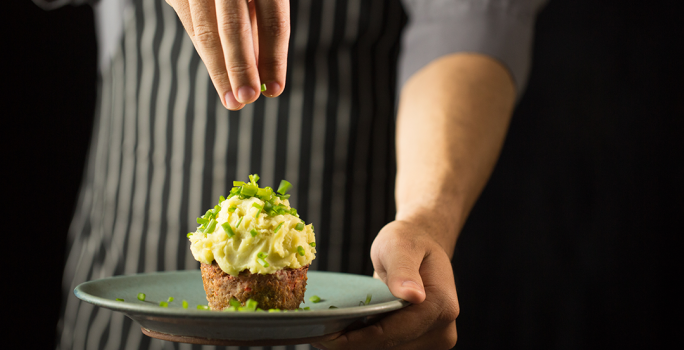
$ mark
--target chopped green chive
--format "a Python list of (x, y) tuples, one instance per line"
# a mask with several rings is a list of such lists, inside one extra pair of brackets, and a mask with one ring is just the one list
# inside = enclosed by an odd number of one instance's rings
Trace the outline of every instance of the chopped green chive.
[(262, 83), (261, 86), (261, 92), (267, 91), (266, 90), (266, 85)]
[(197, 305), (197, 309), (200, 310), (210, 310), (209, 306), (203, 305)]
[(320, 297), (316, 295), (315, 295), (311, 297), (310, 296), (309, 301), (310, 301), (314, 303), (317, 303), (321, 301)]
[(229, 206), (228, 211), (232, 213), (232, 212), (236, 212), (234, 211), (238, 208), (234, 207), (230, 207)]
[(174, 298), (173, 297), (169, 297), (167, 300), (167, 302), (173, 302), (174, 300)]
[(260, 258), (266, 258), (268, 255), (267, 254), (263, 252), (260, 252), (256, 255)]
[(256, 237), (256, 236), (258, 233), (255, 229), (251, 229), (250, 233), (252, 237)]
[(196, 222), (199, 224), (203, 225), (209, 223), (209, 220), (202, 218), (198, 218), (197, 217)]
[(308, 244), (312, 247), (316, 247), (316, 243), (314, 242), (312, 242)]
[(310, 309), (310, 307), (304, 307), (303, 310), (305, 310), (309, 311)]
[(276, 308), (274, 309), (269, 309), (268, 312), (280, 312), (281, 310)]
[(125, 300), (121, 298), (116, 298), (116, 302), (117, 301), (123, 302)]
[(240, 218), (237, 223), (235, 227), (236, 227), (236, 229), (238, 228), (241, 222), (244, 217), (240, 217)]
[(137, 298), (137, 299), (141, 301), (145, 301), (146, 295), (143, 293), (138, 293)]
[(215, 229), (217, 222), (216, 220), (212, 219), (207, 228), (202, 232), (206, 234), (208, 233), (212, 233), (216, 230)]
[(245, 185), (245, 182), (241, 181), (233, 181), (233, 186), (239, 187)]
[(298, 211), (294, 208), (291, 208), (290, 211), (289, 211), (292, 216), (297, 216), (298, 218), (297, 212)]
[(281, 180), (279, 187), (277, 191), (279, 193), (284, 196), (287, 192), (289, 190), (292, 188), (292, 184), (289, 182), (285, 180)]
[(251, 197), (255, 195), (257, 193), (258, 189), (259, 188), (255, 185), (251, 184), (246, 184), (242, 186), (242, 189), (240, 193), (243, 195)]
[(278, 224), (274, 231), (274, 233), (277, 233), (284, 223), (285, 222), (280, 222), (282, 223)]
[(168, 303), (164, 301), (160, 301), (159, 304), (160, 307), (168, 307)]
[(372, 295), (371, 294), (367, 294), (367, 297), (365, 301), (365, 305), (368, 305), (370, 303)]
[(234, 297), (233, 297), (229, 300), (229, 304), (233, 307), (237, 308), (242, 306), (240, 302)]
[(297, 252), (298, 252), (300, 256), (304, 256), (305, 255), (305, 251), (303, 247), (302, 246), (298, 246), (297, 248)]
[(253, 174), (248, 176), (250, 180), (250, 183), (255, 186), (258, 186), (257, 183), (259, 179), (260, 178), (258, 174)]
[(257, 307), (257, 301), (250, 299), (247, 300), (244, 310), (245, 309), (251, 311), (255, 311)]
[(189, 308), (188, 307), (188, 302), (185, 300), (183, 300), (182, 303), (182, 307), (185, 309)]
[(266, 262), (264, 258), (258, 257), (257, 260), (257, 262), (265, 268), (269, 267), (270, 266), (268, 262)]
[(235, 233), (232, 228), (228, 222), (225, 223), (221, 225), (224, 230), (229, 238), (233, 237), (235, 234)]
[(187, 235), (188, 238), (194, 234), (194, 232), (189, 232)]
[(304, 223), (301, 222), (299, 223), (295, 226), (295, 230), (300, 231), (302, 231), (303, 230), (305, 226)]

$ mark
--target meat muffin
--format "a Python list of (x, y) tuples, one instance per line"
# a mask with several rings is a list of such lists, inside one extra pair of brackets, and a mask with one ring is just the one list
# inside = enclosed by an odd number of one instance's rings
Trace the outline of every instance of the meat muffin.
[(220, 197), (219, 204), (197, 219), (199, 226), (196, 231), (188, 234), (194, 258), (201, 263), (202, 276), (209, 307), (213, 310), (222, 310), (230, 306), (230, 301), (232, 297), (244, 305), (250, 299), (257, 301), (259, 309), (297, 309), (303, 300), (307, 281), (306, 273), (311, 262), (315, 257), (315, 237), (312, 224), (306, 224), (289, 204), (287, 191), (292, 186), (284, 179), (276, 192), (269, 187), (258, 188), (258, 175), (250, 175), (250, 183), (235, 181), (228, 198)]

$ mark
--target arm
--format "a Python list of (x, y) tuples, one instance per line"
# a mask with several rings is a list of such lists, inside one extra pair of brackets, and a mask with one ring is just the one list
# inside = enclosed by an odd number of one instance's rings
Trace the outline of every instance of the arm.
[(371, 254), (377, 275), (387, 284), (394, 295), (414, 304), (367, 327), (344, 334), (335, 340), (318, 345), (330, 349), (381, 349), (404, 345), (410, 348), (450, 348), (455, 344), (457, 336), (455, 322), (459, 312), (456, 290), (450, 261), (459, 231), (491, 173), (501, 148), (515, 101), (515, 88), (509, 72), (496, 61), (488, 57), (475, 54), (454, 54), (436, 60), (415, 74), (406, 84), (402, 92), (398, 115), (397, 138), (398, 168), (396, 194), (398, 210), (395, 220), (383, 228), (373, 243)]

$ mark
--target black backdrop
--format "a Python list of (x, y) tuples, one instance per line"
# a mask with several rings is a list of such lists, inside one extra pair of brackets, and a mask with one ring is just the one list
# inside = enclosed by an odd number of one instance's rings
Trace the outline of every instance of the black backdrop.
[[(671, 1), (552, 0), (538, 19), (533, 68), (528, 89), (517, 109), (501, 158), (489, 184), (474, 209), (459, 240), (454, 263), (461, 306), (458, 349), (570, 349), (661, 348), (675, 340), (683, 327), (677, 319), (680, 272), (677, 260), (684, 213), (684, 90), (682, 2)], [(4, 103), (10, 107), (3, 116), (3, 197), (6, 201), (6, 274), (5, 301), (9, 306), (10, 334), (30, 348), (52, 348), (61, 299), (60, 283), (66, 233), (73, 210), (89, 139), (95, 101), (96, 53), (92, 10), (86, 6), (44, 12), (27, 0), (10, 2), (5, 18), (3, 63)]]

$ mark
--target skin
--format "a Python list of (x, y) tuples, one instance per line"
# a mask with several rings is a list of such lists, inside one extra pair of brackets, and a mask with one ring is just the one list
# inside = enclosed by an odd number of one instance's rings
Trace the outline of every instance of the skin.
[[(459, 53), (439, 58), (413, 75), (402, 89), (397, 120), (397, 174), (396, 189), (397, 217), (379, 232), (371, 248), (371, 256), (377, 277), (387, 284), (392, 294), (413, 304), (362, 328), (347, 332), (332, 340), (313, 345), (322, 349), (449, 349), (455, 345), (457, 338), (456, 323), (459, 307), (453, 273), (450, 262), (459, 233), (468, 215), (490, 176), (500, 152), (515, 104), (515, 87), (507, 70), (497, 61), (484, 55)], [(207, 68), (213, 83), (227, 109), (238, 110), (257, 99), (261, 82), (267, 85), (266, 96), (273, 97), (280, 95), (284, 87), (289, 33), (289, 2), (281, 0), (215, 0), (166, 0), (176, 11)]]

